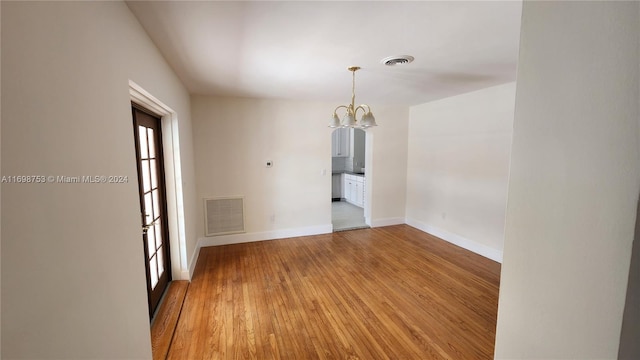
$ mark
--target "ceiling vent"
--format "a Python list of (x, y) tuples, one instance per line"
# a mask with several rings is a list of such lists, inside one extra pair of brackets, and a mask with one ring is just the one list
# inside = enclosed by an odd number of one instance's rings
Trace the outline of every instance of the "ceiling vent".
[(384, 65), (391, 66), (401, 65), (411, 63), (414, 59), (414, 57), (409, 55), (401, 55), (399, 56), (393, 56), (382, 59), (381, 61)]

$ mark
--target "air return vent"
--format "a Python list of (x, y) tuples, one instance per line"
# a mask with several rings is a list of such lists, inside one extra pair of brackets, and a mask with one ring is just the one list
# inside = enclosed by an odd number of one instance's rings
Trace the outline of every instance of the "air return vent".
[(385, 65), (390, 66), (394, 66), (398, 65), (407, 64), (413, 61), (415, 57), (408, 55), (401, 55), (397, 56), (393, 56), (382, 59), (381, 62)]
[(205, 211), (205, 236), (213, 236), (226, 234), (241, 233), (245, 232), (244, 225), (244, 214), (243, 197), (228, 197), (224, 198), (208, 198), (204, 199)]

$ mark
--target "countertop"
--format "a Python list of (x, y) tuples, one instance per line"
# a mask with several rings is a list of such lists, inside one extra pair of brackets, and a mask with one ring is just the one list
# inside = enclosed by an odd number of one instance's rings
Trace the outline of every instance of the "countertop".
[(332, 170), (332, 174), (347, 174), (360, 176), (364, 176), (366, 174), (362, 173), (359, 173), (350, 171), (342, 170)]

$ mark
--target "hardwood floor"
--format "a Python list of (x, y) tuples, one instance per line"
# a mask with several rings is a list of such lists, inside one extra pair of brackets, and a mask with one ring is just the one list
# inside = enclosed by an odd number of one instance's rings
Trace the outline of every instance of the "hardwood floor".
[(406, 225), (388, 227), (347, 231), (324, 235), (205, 248), (201, 250), (194, 276), (188, 290), (167, 359), (493, 359), (500, 267), (497, 263), (433, 237)]
[(153, 360), (165, 360), (170, 346), (170, 345), (179, 317), (189, 284), (189, 281), (171, 281), (164, 297), (159, 307), (158, 311), (151, 326), (151, 339)]

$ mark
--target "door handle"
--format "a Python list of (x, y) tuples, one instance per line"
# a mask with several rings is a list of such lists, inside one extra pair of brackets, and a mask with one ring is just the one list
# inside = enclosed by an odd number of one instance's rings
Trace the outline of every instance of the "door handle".
[(149, 228), (155, 226), (157, 220), (154, 220), (153, 222), (146, 225), (142, 225), (143, 234), (146, 234)]

